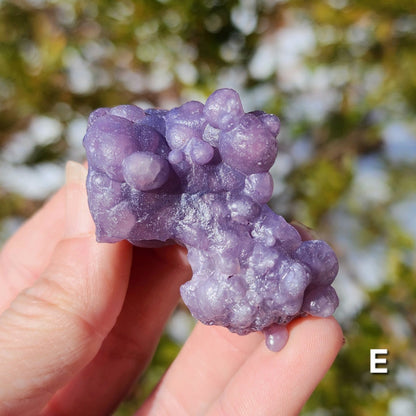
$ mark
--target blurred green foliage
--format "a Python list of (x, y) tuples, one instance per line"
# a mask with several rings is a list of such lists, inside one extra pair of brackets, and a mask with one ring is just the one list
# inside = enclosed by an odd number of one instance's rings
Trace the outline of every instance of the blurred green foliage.
[[(415, 252), (416, 168), (415, 150), (416, 124), (416, 10), (414, 0), (289, 0), (185, 0), (178, 2), (167, 0), (73, 1), (45, 0), (2, 0), (0, 4), (0, 168), (9, 170), (21, 167), (35, 169), (49, 162), (60, 167), (68, 157), (83, 158), (79, 150), (83, 132), (79, 130), (79, 144), (71, 138), (71, 129), (95, 108), (133, 102), (154, 106), (176, 105), (188, 99), (204, 99), (218, 86), (230, 86), (239, 90), (246, 105), (278, 114), (282, 121), (279, 161), (286, 162), (286, 170), (279, 171), (272, 204), (278, 212), (312, 226), (333, 245), (341, 260), (339, 291), (342, 302), (338, 318), (342, 323), (347, 341), (335, 364), (303, 410), (303, 415), (399, 415), (402, 401), (416, 415), (416, 368), (416, 259)], [(165, 334), (149, 369), (138, 382), (137, 388), (116, 414), (127, 415), (146, 397), (179, 350), (179, 346)], [(2, 183), (0, 179), (0, 221), (27, 218), (39, 205), (39, 198), (23, 195)], [(52, 140), (34, 142), (23, 155), (10, 160), (10, 144), (19, 142), (22, 132), (32, 133), (33, 121), (38, 115), (59, 121), (60, 128)], [(369, 372), (369, 348), (389, 348), (389, 375), (374, 375)]]

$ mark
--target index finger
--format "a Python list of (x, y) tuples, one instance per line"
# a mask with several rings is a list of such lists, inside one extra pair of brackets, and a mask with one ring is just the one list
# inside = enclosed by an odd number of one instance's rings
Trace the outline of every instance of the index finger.
[(63, 187), (13, 235), (0, 252), (0, 284), (2, 288), (0, 292), (0, 313), (6, 308), (19, 292), (32, 285), (37, 278), (46, 267), (50, 260), (53, 251), (56, 245), (62, 238), (64, 234), (65, 220), (65, 187)]

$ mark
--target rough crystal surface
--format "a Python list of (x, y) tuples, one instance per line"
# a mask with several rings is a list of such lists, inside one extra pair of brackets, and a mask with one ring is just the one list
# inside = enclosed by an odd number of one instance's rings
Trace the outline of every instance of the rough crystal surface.
[(123, 105), (112, 108), (102, 108), (92, 112), (84, 140), (89, 166), (87, 185), (89, 204), (96, 226), (97, 241), (114, 242), (125, 239), (138, 246), (154, 247), (175, 242), (186, 246), (194, 277), (181, 287), (181, 296), (195, 318), (209, 325), (222, 325), (239, 334), (264, 330), (270, 349), (280, 349), (288, 339), (282, 327), (293, 319), (307, 314), (324, 317), (332, 315), (338, 304), (338, 298), (331, 285), (338, 271), (338, 262), (333, 250), (321, 240), (303, 241), (296, 229), (265, 205), (272, 195), (273, 181), (268, 171), (275, 161), (278, 144), (276, 138), (280, 128), (280, 121), (276, 116), (259, 111), (245, 113), (238, 94), (232, 89), (221, 89), (214, 92), (204, 104), (193, 100), (169, 111), (156, 109), (143, 110), (133, 105)]

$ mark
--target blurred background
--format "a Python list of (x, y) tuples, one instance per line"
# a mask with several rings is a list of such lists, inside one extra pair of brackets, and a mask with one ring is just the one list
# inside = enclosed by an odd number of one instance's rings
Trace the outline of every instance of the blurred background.
[[(141, 106), (171, 108), (191, 99), (203, 101), (218, 87), (232, 87), (240, 93), (246, 111), (261, 109), (281, 117), (280, 151), (273, 169), (275, 188), (271, 206), (289, 220), (296, 219), (316, 229), (319, 236), (329, 242), (340, 257), (341, 269), (335, 284), (341, 301), (336, 317), (342, 324), (347, 341), (337, 360), (302, 412), (303, 416), (356, 415), (416, 415), (416, 6), (414, 0), (185, 0), (120, 0), (116, 1), (52, 0), (0, 0), (0, 245), (62, 184), (66, 160), (84, 160), (82, 142), (88, 114), (97, 107), (134, 103)], [(151, 366), (116, 415), (129, 415), (147, 395), (176, 354), (194, 324), (184, 307), (179, 307), (170, 321)], [(388, 348), (388, 374), (369, 374), (370, 348)]]

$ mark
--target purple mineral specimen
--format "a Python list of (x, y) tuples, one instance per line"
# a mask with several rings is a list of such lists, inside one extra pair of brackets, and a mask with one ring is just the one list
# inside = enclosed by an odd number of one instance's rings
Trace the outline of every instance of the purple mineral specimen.
[(338, 298), (331, 285), (338, 271), (338, 260), (331, 248), (321, 240), (303, 241), (297, 230), (266, 205), (272, 195), (273, 183), (269, 171), (277, 155), (277, 135), (281, 124), (276, 116), (259, 111), (245, 113), (238, 94), (229, 88), (214, 91), (205, 104), (193, 100), (169, 111), (153, 109), (145, 110), (129, 105), (98, 109), (92, 113), (84, 140), (89, 166), (87, 185), (89, 204), (96, 226), (97, 241), (114, 242), (125, 239), (138, 246), (154, 247), (175, 242), (186, 247), (194, 277), (180, 288), (182, 297), (194, 317), (207, 325), (221, 325), (241, 335), (256, 331), (264, 331), (268, 348), (275, 351), (283, 347), (287, 339), (286, 325), (294, 318), (308, 314), (323, 317), (331, 316), (338, 305)]

